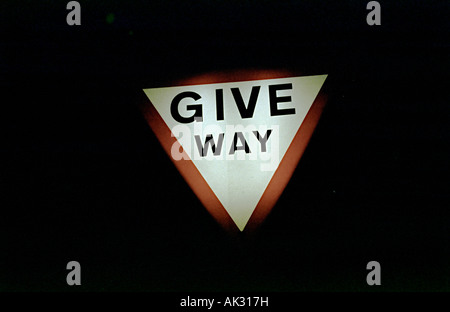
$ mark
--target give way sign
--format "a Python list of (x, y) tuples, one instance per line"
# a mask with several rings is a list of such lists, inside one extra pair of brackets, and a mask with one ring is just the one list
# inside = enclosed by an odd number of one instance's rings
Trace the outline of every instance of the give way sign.
[(225, 228), (231, 231), (250, 231), (258, 226), (265, 218), (275, 204), (292, 175), (299, 160), (302, 155), (318, 121), (327, 98), (320, 91), (328, 75), (317, 75), (266, 79), (240, 80), (231, 74), (234, 81), (230, 81), (230, 76), (224, 75), (212, 80), (219, 80), (219, 83), (199, 83), (194, 80), (178, 86), (143, 89), (149, 100), (144, 111), (146, 119), (162, 145), (186, 181), (212, 216)]

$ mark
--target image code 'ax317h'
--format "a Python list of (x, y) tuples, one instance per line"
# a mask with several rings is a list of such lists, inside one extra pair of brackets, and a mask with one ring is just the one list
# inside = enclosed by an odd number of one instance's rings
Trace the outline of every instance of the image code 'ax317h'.
[(226, 229), (232, 232), (252, 231), (263, 221), (277, 201), (292, 175), (317, 124), (326, 101), (326, 96), (321, 89), (328, 75), (318, 75), (291, 77), (284, 74), (259, 75), (255, 72), (251, 74), (213, 74), (181, 82), (177, 86), (143, 89), (150, 102), (146, 103), (143, 111), (146, 119), (162, 145), (188, 184), (213, 217)]

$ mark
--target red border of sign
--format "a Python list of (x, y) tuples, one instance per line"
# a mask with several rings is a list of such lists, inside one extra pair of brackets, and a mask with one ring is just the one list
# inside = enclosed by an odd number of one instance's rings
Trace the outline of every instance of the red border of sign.
[[(296, 134), (262, 196), (243, 231), (245, 233), (253, 232), (263, 222), (278, 200), (289, 181), (299, 161), (303, 154), (317, 124), (326, 103), (327, 97), (321, 90), (313, 103), (302, 124)], [(238, 234), (240, 231), (212, 190), (187, 154), (183, 152), (183, 158), (177, 161), (172, 158), (171, 153), (172, 145), (176, 142), (176, 138), (171, 135), (171, 131), (152, 104), (149, 103), (142, 108), (144, 116), (164, 149), (183, 177), (204, 206), (223, 228), (231, 233)], [(219, 83), (254, 80), (284, 78), (293, 77), (292, 72), (280, 71), (234, 71), (208, 74), (180, 81), (174, 85), (180, 86), (213, 83)]]

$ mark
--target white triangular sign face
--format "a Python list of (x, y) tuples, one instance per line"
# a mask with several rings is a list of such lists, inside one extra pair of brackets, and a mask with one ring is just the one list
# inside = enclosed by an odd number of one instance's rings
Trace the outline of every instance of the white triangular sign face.
[(181, 154), (179, 146), (173, 145), (171, 152), (172, 156), (176, 161), (187, 154), (238, 228), (242, 231), (246, 225), (307, 114), (326, 79), (327, 75), (310, 76), (198, 85), (145, 89), (145, 93), (184, 150), (186, 154)]

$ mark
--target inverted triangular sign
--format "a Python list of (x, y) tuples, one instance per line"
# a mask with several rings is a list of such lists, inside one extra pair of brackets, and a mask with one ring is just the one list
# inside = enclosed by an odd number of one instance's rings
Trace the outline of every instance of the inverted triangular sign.
[(309, 76), (208, 84), (145, 89), (143, 90), (156, 110), (151, 107), (145, 113), (147, 120), (165, 149), (188, 183), (211, 214), (225, 227), (230, 229), (237, 228), (242, 231), (250, 224), (254, 227), (263, 220), (275, 203), (289, 180), (303, 152), (321, 113), (326, 98), (317, 96), (328, 75)]

